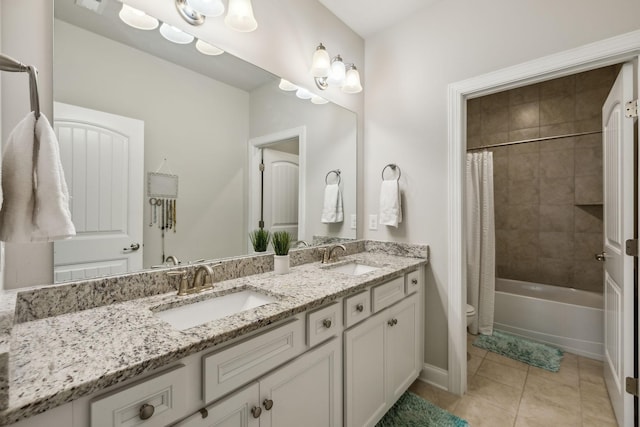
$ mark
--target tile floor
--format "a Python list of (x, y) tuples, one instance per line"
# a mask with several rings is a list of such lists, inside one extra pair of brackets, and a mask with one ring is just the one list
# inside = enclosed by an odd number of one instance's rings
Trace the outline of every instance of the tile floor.
[(468, 421), (471, 427), (498, 427), (505, 426), (514, 427), (551, 426), (602, 427), (617, 426), (604, 382), (602, 371), (602, 362), (566, 353), (563, 358), (559, 372), (553, 373), (471, 346), (475, 337), (469, 336), (467, 348), (472, 357), (468, 362), (468, 392), (461, 397), (449, 393), (418, 380), (411, 386), (410, 390), (444, 409)]

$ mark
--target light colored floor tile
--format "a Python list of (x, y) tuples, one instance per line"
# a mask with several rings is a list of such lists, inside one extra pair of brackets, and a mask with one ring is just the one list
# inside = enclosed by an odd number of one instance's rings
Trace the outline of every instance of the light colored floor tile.
[(480, 375), (498, 382), (502, 384), (521, 389), (523, 388), (527, 374), (527, 372), (522, 370), (502, 365), (485, 359), (477, 370), (476, 375)]
[(459, 417), (468, 421), (470, 426), (477, 427), (512, 427), (515, 419), (514, 415), (506, 413), (504, 409), (494, 405), (487, 400), (470, 395), (466, 395), (461, 399), (453, 413)]
[(473, 345), (473, 343), (477, 337), (476, 337), (472, 335), (468, 335), (467, 338), (467, 351), (473, 356), (478, 356), (476, 357), (484, 358), (488, 352), (487, 351), (487, 350), (482, 349)]
[(581, 397), (579, 387), (575, 387), (563, 384), (538, 376), (531, 375), (527, 377), (522, 397), (521, 406), (527, 403), (531, 405), (545, 404), (550, 407), (558, 407), (570, 412), (572, 412), (579, 416), (580, 412)]
[(579, 377), (581, 381), (586, 381), (598, 384), (604, 384), (603, 369), (602, 362), (594, 361), (598, 363), (583, 362), (585, 360), (589, 360), (591, 359), (580, 358), (579, 365)]
[(485, 357), (485, 360), (489, 360), (493, 362), (499, 363), (503, 365), (522, 370), (528, 371), (529, 365), (525, 363), (494, 353), (489, 351)]
[(583, 422), (582, 427), (618, 427), (617, 421), (613, 420), (604, 420), (597, 418), (583, 415)]
[(582, 420), (580, 412), (580, 406), (569, 410), (557, 405), (551, 404), (545, 399), (541, 399), (537, 396), (531, 394), (527, 395), (526, 391), (521, 401), (515, 425), (517, 427), (538, 427), (561, 426), (581, 426)]
[(441, 408), (451, 412), (453, 411), (458, 403), (461, 399), (461, 397), (440, 389), (420, 380), (416, 380), (410, 387), (409, 390), (426, 400)]
[(591, 420), (599, 420), (605, 423), (615, 423), (615, 417), (606, 388), (603, 384), (598, 384), (586, 381), (580, 381), (580, 390), (582, 405), (583, 418), (587, 418)]
[(560, 370), (557, 372), (553, 372), (539, 368), (535, 367), (530, 367), (528, 372), (530, 376), (535, 376), (540, 377), (557, 382), (563, 384), (575, 387), (579, 387), (579, 375), (577, 367), (575, 368), (568, 368), (566, 369), (561, 366)]
[(560, 367), (561, 370), (565, 370), (569, 369), (577, 371), (578, 369), (578, 356), (574, 354), (565, 352), (562, 359)]
[(488, 400), (493, 404), (508, 411), (515, 416), (517, 412), (522, 391), (518, 388), (508, 386), (479, 375), (475, 375), (471, 380), (469, 385), (468, 394)]
[(472, 377), (477, 371), (479, 367), (483, 360), (483, 358), (477, 356), (471, 355), (471, 357), (467, 362), (467, 375), (468, 377)]

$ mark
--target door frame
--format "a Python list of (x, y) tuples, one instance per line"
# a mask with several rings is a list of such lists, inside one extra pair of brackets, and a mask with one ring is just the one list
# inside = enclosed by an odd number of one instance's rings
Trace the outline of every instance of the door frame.
[[(461, 395), (467, 390), (466, 347), (466, 263), (465, 234), (463, 225), (464, 215), (464, 166), (466, 150), (466, 100), (515, 88), (623, 62), (634, 60), (637, 70), (640, 51), (640, 30), (638, 30), (578, 47), (458, 82), (448, 85), (448, 255), (448, 305), (447, 310), (448, 338), (448, 367), (447, 384), (440, 384), (453, 393)], [(633, 97), (638, 98), (638, 92)]]
[[(260, 203), (260, 198), (258, 192), (254, 191), (258, 186), (259, 175), (258, 170), (261, 159), (261, 149), (285, 140), (297, 137), (299, 145), (299, 167), (298, 224), (298, 240), (306, 240), (306, 218), (305, 214), (306, 194), (306, 169), (307, 153), (306, 126), (301, 126), (249, 139), (248, 144), (248, 189), (247, 196), (248, 202), (247, 233), (256, 228), (256, 225), (260, 215), (259, 209)], [(253, 248), (247, 238), (248, 252), (252, 253)]]

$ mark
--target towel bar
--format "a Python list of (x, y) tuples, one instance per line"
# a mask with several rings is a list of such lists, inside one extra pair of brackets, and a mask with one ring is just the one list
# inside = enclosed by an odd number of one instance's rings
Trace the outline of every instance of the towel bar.
[(28, 66), (6, 55), (0, 54), (0, 71), (21, 72), (26, 72), (29, 74), (30, 100), (31, 109), (35, 114), (37, 120), (40, 116), (40, 110), (37, 77), (37, 69), (32, 66)]

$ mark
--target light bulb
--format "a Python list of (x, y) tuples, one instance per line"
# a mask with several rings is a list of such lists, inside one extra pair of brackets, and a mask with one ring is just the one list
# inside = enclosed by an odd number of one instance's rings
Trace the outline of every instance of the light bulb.
[(137, 29), (146, 30), (152, 30), (158, 27), (159, 21), (155, 18), (146, 14), (144, 12), (127, 5), (128, 4), (123, 4), (119, 14), (121, 20), (128, 25)]
[(251, 0), (229, 0), (228, 12), (224, 20), (225, 24), (234, 30), (241, 32), (250, 32), (255, 30), (258, 25), (253, 14)]
[(345, 80), (346, 70), (345, 65), (340, 56), (341, 55), (337, 55), (331, 62), (331, 69), (327, 81), (331, 84), (341, 86)]
[(346, 72), (346, 75), (344, 83), (342, 87), (342, 91), (346, 93), (353, 94), (361, 92), (363, 88), (361, 86), (359, 73), (356, 68), (355, 65), (351, 64)]
[(311, 102), (314, 104), (318, 105), (327, 104), (328, 102), (327, 100), (317, 95), (313, 95), (311, 99)]
[(159, 31), (163, 37), (172, 42), (179, 44), (189, 44), (194, 40), (194, 36), (191, 35), (175, 27), (165, 23), (163, 23), (160, 27)]
[(312, 93), (307, 90), (303, 88), (298, 88), (296, 94), (297, 97), (301, 99), (311, 99), (313, 95)]
[(213, 17), (221, 16), (224, 12), (224, 5), (221, 0), (188, 0), (187, 2), (190, 7), (203, 15)]
[(202, 54), (214, 56), (223, 54), (224, 50), (198, 39), (195, 45), (196, 49)]
[(298, 87), (287, 80), (281, 78), (281, 80), (279, 84), (279, 88), (284, 91), (293, 91), (298, 89)]
[(329, 55), (324, 46), (320, 43), (313, 55), (312, 62), (311, 70), (310, 71), (312, 76), (320, 78), (328, 76), (331, 68), (331, 61)]

